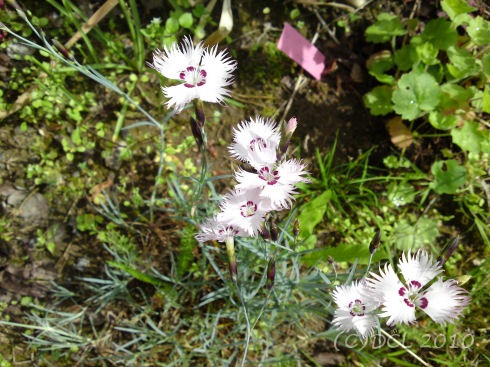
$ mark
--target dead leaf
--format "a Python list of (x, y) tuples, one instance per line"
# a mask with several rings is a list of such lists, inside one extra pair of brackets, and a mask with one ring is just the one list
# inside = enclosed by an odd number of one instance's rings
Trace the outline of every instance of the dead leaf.
[(101, 203), (105, 203), (105, 198), (104, 191), (108, 189), (113, 186), (114, 182), (113, 178), (109, 176), (109, 179), (105, 181), (98, 184), (91, 189), (90, 194), (89, 200), (93, 203), (97, 205), (100, 205)]
[(414, 141), (413, 136), (411, 132), (407, 126), (402, 121), (401, 117), (398, 116), (391, 119), (387, 122), (387, 128), (391, 138), (391, 142), (400, 149), (408, 148)]

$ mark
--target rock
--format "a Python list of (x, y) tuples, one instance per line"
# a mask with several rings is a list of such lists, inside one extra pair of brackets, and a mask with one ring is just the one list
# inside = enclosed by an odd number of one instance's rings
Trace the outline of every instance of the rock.
[(41, 193), (31, 193), (22, 188), (16, 187), (8, 183), (0, 186), (0, 195), (2, 198), (2, 206), (6, 212), (22, 218), (25, 225), (31, 227), (40, 227), (47, 224), (49, 212), (49, 206), (47, 201)]

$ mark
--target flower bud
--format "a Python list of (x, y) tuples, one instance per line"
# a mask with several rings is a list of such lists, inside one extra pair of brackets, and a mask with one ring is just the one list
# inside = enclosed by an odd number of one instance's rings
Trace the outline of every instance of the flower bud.
[(438, 258), (437, 261), (441, 267), (442, 266), (443, 266), (447, 260), (451, 257), (454, 252), (459, 244), (459, 236), (457, 236), (452, 242), (444, 251)]
[(259, 232), (261, 237), (266, 241), (271, 239), (271, 234), (267, 228), (263, 227), (262, 227)]
[(192, 117), (190, 117), (190, 124), (192, 133), (199, 148), (200, 150), (203, 145), (204, 141), (202, 131), (202, 127), (200, 127), (198, 122)]
[(225, 242), (228, 259), (230, 273), (232, 279), (234, 283), (237, 283), (237, 276), (238, 278), (237, 269), (237, 265), (235, 251), (234, 242), (234, 238), (232, 237), (228, 237)]
[(293, 233), (296, 238), (299, 236), (300, 230), (300, 224), (299, 219), (296, 219), (293, 226)]
[(272, 289), (273, 285), (274, 287), (276, 268), (275, 263), (275, 259), (273, 258), (271, 258), (268, 263), (267, 270), (267, 275), (268, 285), (269, 289)]
[(370, 243), (369, 248), (371, 255), (376, 251), (380, 244), (381, 236), (381, 230), (378, 230), (376, 234)]
[(274, 221), (271, 221), (270, 224), (270, 236), (272, 241), (277, 241), (278, 237), (278, 229)]
[(287, 123), (285, 129), (285, 131), (286, 137), (290, 138), (296, 129), (297, 127), (297, 119), (294, 117), (292, 117)]

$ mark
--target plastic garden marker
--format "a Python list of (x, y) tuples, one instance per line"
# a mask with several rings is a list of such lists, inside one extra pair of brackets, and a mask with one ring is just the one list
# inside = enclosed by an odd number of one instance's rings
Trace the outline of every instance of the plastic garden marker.
[(285, 53), (289, 57), (299, 64), (302, 68), (314, 77), (315, 79), (320, 80), (323, 71), (325, 67), (325, 56), (309, 41), (294, 28), (289, 23), (285, 23), (282, 33), (278, 42), (278, 49)]

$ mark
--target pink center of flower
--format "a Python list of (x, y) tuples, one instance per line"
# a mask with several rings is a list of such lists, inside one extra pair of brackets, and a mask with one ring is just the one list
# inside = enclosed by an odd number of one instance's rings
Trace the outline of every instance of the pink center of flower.
[(354, 317), (355, 316), (364, 316), (365, 314), (365, 306), (360, 299), (356, 299), (355, 300), (350, 302), (348, 306), (350, 315)]
[(206, 71), (200, 68), (196, 68), (192, 66), (188, 66), (185, 70), (180, 72), (179, 78), (187, 83), (183, 85), (188, 88), (200, 87), (206, 83), (206, 78), (207, 74)]
[(230, 225), (225, 228), (221, 228), (218, 230), (218, 234), (222, 236), (231, 237), (232, 237), (236, 236), (239, 232), (239, 231), (233, 228), (234, 227)]
[(256, 213), (257, 209), (257, 204), (256, 204), (252, 201), (247, 201), (246, 204), (241, 205), (240, 210), (241, 215), (244, 217), (248, 217), (252, 216)]
[(260, 149), (264, 149), (267, 148), (267, 145), (264, 139), (263, 139), (259, 137), (257, 138), (255, 138), (250, 141), (249, 146), (251, 151), (255, 151), (256, 148)]
[(273, 185), (277, 183), (280, 178), (277, 170), (275, 170), (271, 172), (270, 171), (268, 167), (262, 167), (259, 171), (259, 178), (267, 182), (268, 185)]
[(398, 290), (399, 295), (403, 298), (404, 303), (409, 307), (413, 308), (413, 307), (417, 306), (424, 309), (428, 306), (428, 302), (427, 298), (419, 296), (419, 292), (422, 287), (420, 281), (413, 280), (408, 284), (408, 288), (402, 287)]

